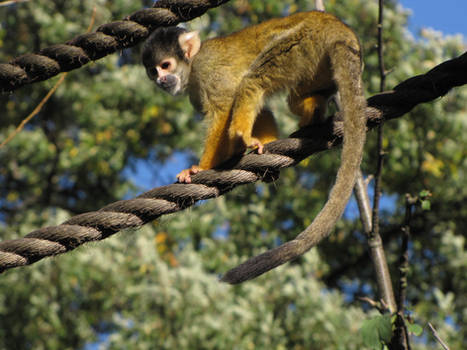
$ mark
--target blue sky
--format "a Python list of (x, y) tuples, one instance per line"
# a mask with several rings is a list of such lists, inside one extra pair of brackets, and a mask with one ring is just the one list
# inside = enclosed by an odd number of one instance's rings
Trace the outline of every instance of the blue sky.
[(441, 31), (446, 34), (455, 34), (460, 33), (467, 37), (467, 0), (400, 0), (400, 2), (404, 8), (412, 9), (412, 14), (409, 21), (409, 28), (415, 35), (418, 30), (424, 27), (430, 27), (436, 30)]

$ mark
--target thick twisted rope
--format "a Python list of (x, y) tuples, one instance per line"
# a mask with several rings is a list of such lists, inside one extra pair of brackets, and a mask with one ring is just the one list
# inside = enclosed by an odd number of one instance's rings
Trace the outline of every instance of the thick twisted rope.
[(132, 47), (146, 39), (152, 31), (161, 26), (173, 26), (200, 16), (210, 9), (225, 3), (230, 0), (158, 0), (152, 8), (142, 9), (128, 16), (123, 21), (117, 21), (102, 25), (94, 32), (80, 35), (63, 44), (55, 45), (45, 48), (36, 54), (27, 54), (17, 57), (9, 63), (0, 64), (0, 92), (11, 91), (30, 83), (46, 80), (60, 73), (79, 68), (91, 61), (96, 60), (122, 49)]
[[(125, 228), (136, 228), (163, 215), (182, 210), (201, 200), (217, 197), (239, 185), (265, 180), (269, 181), (275, 177), (280, 169), (292, 166), (314, 153), (329, 149), (341, 143), (343, 134), (343, 126), (337, 114), (322, 125), (301, 129), (289, 138), (275, 141), (265, 145), (265, 154), (260, 155), (252, 153), (232, 159), (223, 167), (231, 170), (206, 170), (192, 176), (192, 184), (173, 184), (153, 189), (133, 199), (118, 201), (108, 205), (98, 211), (81, 214), (73, 217), (58, 226), (47, 227), (34, 231), (19, 239), (0, 242), (0, 272), (15, 267), (31, 264), (43, 258), (67, 252), (87, 242), (102, 240)], [(411, 78), (398, 85), (391, 91), (375, 95), (369, 99), (366, 112), (368, 128), (372, 128), (386, 120), (396, 118), (408, 112), (417, 104), (433, 100), (447, 93), (450, 89), (467, 83), (467, 52), (459, 57), (440, 64), (426, 74)], [(244, 276), (239, 276), (234, 268), (224, 280), (234, 283)]]

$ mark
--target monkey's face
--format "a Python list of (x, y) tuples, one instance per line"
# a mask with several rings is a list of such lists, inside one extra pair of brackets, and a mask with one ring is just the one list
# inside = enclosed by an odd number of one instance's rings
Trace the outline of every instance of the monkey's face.
[(199, 50), (201, 44), (199, 36), (197, 32), (187, 32), (185, 29), (177, 27), (161, 27), (153, 32), (144, 44), (142, 52), (142, 60), (149, 78), (165, 91), (173, 95), (181, 94), (186, 88), (188, 83), (190, 72), (190, 63)]
[(156, 84), (165, 91), (173, 95), (176, 95), (183, 92), (186, 88), (188, 77), (187, 71), (189, 68), (185, 62), (179, 61), (173, 57), (166, 57), (157, 64), (146, 68), (147, 74), (151, 80), (155, 81)]

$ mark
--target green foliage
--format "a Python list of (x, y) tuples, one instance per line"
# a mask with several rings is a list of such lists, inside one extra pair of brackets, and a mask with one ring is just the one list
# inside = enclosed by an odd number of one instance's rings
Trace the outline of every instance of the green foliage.
[[(275, 183), (244, 186), (222, 197), (167, 217), (136, 232), (129, 231), (55, 258), (4, 273), (0, 277), (0, 349), (79, 349), (96, 342), (103, 348), (116, 349), (174, 348), (187, 349), (359, 349), (389, 338), (386, 316), (370, 320), (355, 297), (364, 295), (377, 299), (373, 271), (358, 218), (350, 209), (327, 242), (295, 262), (282, 267), (244, 285), (232, 287), (218, 282), (219, 275), (250, 256), (294, 237), (309, 224), (326, 199), (339, 162), (338, 150), (311, 157), (292, 169), (287, 169)], [(182, 164), (180, 153), (194, 159), (200, 153), (203, 124), (185, 99), (162, 95), (146, 77), (139, 60), (139, 47), (101, 59), (71, 73), (46, 106), (8, 146), (0, 150), (0, 240), (16, 238), (42, 226), (59, 224), (74, 214), (95, 210), (105, 204), (146, 190), (128, 176), (132, 170), (140, 171), (142, 164), (153, 169), (154, 186), (173, 182), (177, 172), (191, 164)], [(436, 102), (420, 105), (407, 115), (385, 125), (386, 154), (382, 196), (394, 201), (381, 220), (386, 252), (396, 280), (396, 263), (400, 253), (398, 235), (405, 208), (404, 197), (407, 192), (420, 198), (421, 202), (412, 219), (408, 303), (418, 324), (433, 323), (443, 340), (453, 348), (466, 348), (467, 301), (464, 297), (467, 286), (466, 220), (466, 112), (467, 88), (457, 88)], [(150, 6), (150, 1), (89, 1), (37, 0), (0, 8), (0, 63), (51, 44), (61, 43), (86, 30), (96, 5), (96, 25), (122, 18), (143, 6)], [(465, 51), (464, 37), (447, 37), (426, 29), (416, 41), (406, 31), (407, 14), (393, 1), (386, 3), (384, 30), (386, 67), (393, 70), (386, 81), (389, 88)], [(211, 11), (186, 26), (200, 30), (205, 37), (229, 33), (268, 18), (311, 9), (312, 1), (237, 0)], [(365, 52), (364, 82), (369, 96), (378, 90), (377, 57), (375, 52), (377, 3), (362, 0), (330, 1), (325, 2), (327, 10), (345, 20), (360, 36)], [(53, 79), (1, 96), (0, 140), (4, 139), (38, 103), (58, 78)], [(270, 101), (285, 136), (297, 127), (281, 96)], [(374, 136), (369, 134), (363, 170), (372, 174), (375, 165)], [(413, 349), (437, 349), (432, 338), (413, 344)], [(410, 324), (409, 331), (418, 335), (420, 328)]]
[(384, 345), (389, 343), (391, 339), (392, 335), (392, 319), (391, 315), (385, 314), (387, 315), (379, 315), (374, 317), (370, 319), (365, 320), (362, 325), (361, 332), (365, 346), (369, 347), (370, 349), (377, 350), (383, 349)]
[(407, 328), (408, 332), (412, 333), (416, 336), (421, 336), (423, 332), (423, 328), (419, 325), (414, 323), (407, 323)]
[(422, 190), (419, 194), (420, 200), (420, 204), (422, 209), (425, 210), (430, 210), (431, 208), (431, 203), (428, 198), (431, 197), (431, 193), (430, 192), (426, 190)]
[[(360, 331), (361, 333), (364, 345), (370, 349), (377, 350), (388, 349), (391, 345), (391, 341), (396, 324), (397, 315), (383, 314), (385, 315), (378, 315), (363, 321)], [(405, 318), (404, 323), (408, 332), (418, 337), (422, 335), (423, 329), (421, 326), (415, 323), (409, 322)]]

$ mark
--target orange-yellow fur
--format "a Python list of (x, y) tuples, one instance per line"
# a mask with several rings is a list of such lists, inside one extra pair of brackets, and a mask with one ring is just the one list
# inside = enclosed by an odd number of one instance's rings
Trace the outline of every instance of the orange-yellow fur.
[[(300, 126), (322, 121), (329, 96), (336, 90), (329, 59), (326, 52), (333, 43), (326, 38), (334, 34), (342, 37), (354, 50), (359, 51), (358, 40), (349, 28), (332, 15), (319, 12), (297, 13), (285, 18), (273, 19), (224, 37), (219, 37), (203, 42), (200, 51), (193, 59), (188, 89), (192, 103), (205, 114), (209, 123), (204, 151), (199, 164), (201, 169), (211, 169), (235, 154), (243, 152), (245, 148), (268, 142), (278, 138), (276, 125), (262, 122), (258, 116), (263, 107), (265, 98), (281, 90), (289, 90), (289, 105), (292, 112), (300, 116)], [(257, 119), (263, 128), (253, 128)]]
[(316, 120), (323, 121), (327, 102), (327, 98), (321, 95), (316, 95), (308, 97), (297, 96), (297, 97), (290, 95), (288, 101), (290, 110), (296, 115), (300, 116), (299, 126), (302, 127), (309, 125)]
[(252, 136), (258, 139), (261, 143), (265, 144), (272, 141), (276, 140), (278, 137), (278, 130), (277, 125), (274, 119), (272, 112), (267, 109), (262, 109), (258, 115), (254, 124), (252, 132)]

